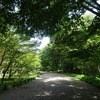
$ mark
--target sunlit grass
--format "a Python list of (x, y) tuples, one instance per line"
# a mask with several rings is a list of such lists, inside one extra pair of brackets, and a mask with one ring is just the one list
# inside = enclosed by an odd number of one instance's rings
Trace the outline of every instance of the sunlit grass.
[[(6, 78), (5, 78), (3, 83), (1, 83), (1, 77), (0, 80), (0, 93), (4, 92), (2, 91), (4, 86), (6, 85), (7, 87), (7, 89), (14, 88), (12, 87), (17, 87), (26, 83), (30, 81), (35, 79), (41, 75), (41, 73), (37, 72), (35, 72), (33, 73), (21, 75), (20, 78), (18, 75), (14, 75), (9, 81), (7, 75)], [(30, 80), (29, 81), (29, 79), (30, 79)]]
[(81, 80), (89, 83), (95, 86), (100, 88), (100, 77), (90, 76), (88, 76), (83, 74), (79, 75), (81, 74), (74, 74), (64, 73), (62, 74), (73, 76), (71, 77), (75, 77)]

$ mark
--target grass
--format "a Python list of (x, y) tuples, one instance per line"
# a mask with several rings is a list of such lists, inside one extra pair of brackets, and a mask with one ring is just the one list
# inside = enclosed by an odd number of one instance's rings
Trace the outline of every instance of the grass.
[(81, 74), (82, 75), (78, 74), (74, 74), (64, 73), (62, 74), (73, 76), (71, 77), (75, 77), (81, 80), (89, 83), (99, 88), (100, 88), (100, 77), (90, 76), (85, 75)]
[[(33, 80), (40, 76), (41, 74), (37, 72), (33, 73), (27, 74), (24, 75), (21, 75), (19, 79), (18, 75), (14, 75), (11, 79), (12, 80), (8, 80), (6, 77), (3, 83), (1, 83), (0, 84), (0, 92), (1, 94), (4, 90), (9, 89), (20, 86), (21, 85), (28, 83), (28, 82)], [(0, 82), (1, 82), (1, 78), (0, 77)], [(6, 89), (3, 88), (6, 86)]]

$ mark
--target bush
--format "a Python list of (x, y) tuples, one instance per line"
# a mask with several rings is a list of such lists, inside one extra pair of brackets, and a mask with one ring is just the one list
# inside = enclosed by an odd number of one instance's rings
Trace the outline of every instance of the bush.
[(99, 88), (100, 88), (100, 77), (90, 76), (85, 75), (81, 74), (83, 75), (77, 74), (71, 74), (67, 73), (66, 75), (71, 75), (69, 76), (75, 77), (81, 80), (89, 83)]

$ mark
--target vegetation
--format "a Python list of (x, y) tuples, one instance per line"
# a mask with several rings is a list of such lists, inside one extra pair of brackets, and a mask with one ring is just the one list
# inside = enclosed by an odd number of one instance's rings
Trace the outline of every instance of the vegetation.
[(73, 24), (72, 19), (77, 19), (78, 22), (80, 17), (86, 10), (87, 10), (93, 13), (99, 17), (100, 17), (100, 5), (98, 2), (98, 0), (62, 0), (26, 0), (17, 0), (19, 1), (13, 0), (9, 1), (5, 0), (0, 0), (0, 26), (1, 28), (0, 33), (5, 34), (6, 34), (7, 28), (8, 25), (16, 27), (17, 31), (22, 34), (25, 35), (25, 34), (29, 36), (44, 35), (51, 35), (51, 36), (56, 33), (55, 32), (59, 30), (59, 27), (57, 26), (64, 24), (62, 23), (63, 21), (67, 22), (67, 21), (71, 23), (73, 27), (74, 22)]
[[(55, 72), (82, 74), (93, 77), (100, 77), (100, 3), (96, 0), (9, 0), (11, 1), (4, 0), (0, 0), (0, 74), (2, 78), (0, 83), (3, 83), (6, 77), (7, 77), (10, 81), (13, 76), (18, 75), (16, 76), (21, 77), (21, 75), (28, 74), (33, 71), (36, 70), (54, 71)], [(35, 48), (40, 44), (35, 41), (30, 41), (30, 37), (36, 37), (40, 38), (43, 36), (49, 36), (51, 40), (49, 44), (44, 48), (41, 50), (40, 55), (37, 54), (38, 50)], [(84, 16), (84, 15), (86, 11), (89, 11), (93, 13), (92, 15)]]
[[(36, 52), (34, 51), (36, 50), (35, 46), (36, 46), (39, 44), (35, 41), (30, 41), (26, 39), (28, 38), (24, 37), (23, 37), (17, 34), (12, 30), (13, 31), (8, 31), (6, 35), (0, 34), (0, 74), (2, 78), (2, 83), (4, 82), (4, 78), (7, 76), (8, 76), (8, 80), (10, 80), (13, 75), (18, 75), (19, 77), (24, 74), (28, 74), (28, 73), (33, 71), (37, 69), (40, 65), (40, 61)], [(20, 39), (21, 38), (23, 39)]]
[[(46, 70), (45, 68), (46, 67), (48, 71), (49, 70), (56, 71), (60, 72), (59, 71), (59, 70), (63, 72), (81, 73), (88, 75), (94, 75), (94, 77), (97, 73), (99, 76), (99, 43), (100, 43), (99, 39), (100, 39), (99, 35), (100, 29), (96, 29), (95, 27), (95, 31), (93, 31), (93, 26), (96, 27), (95, 24), (95, 23), (97, 19), (96, 19), (93, 21), (92, 22), (93, 18), (89, 18), (87, 21), (87, 18), (85, 18), (89, 16), (86, 16), (81, 19), (81, 23), (83, 22), (83, 26), (82, 24), (80, 24), (75, 27), (71, 27), (71, 29), (67, 28), (65, 28), (69, 26), (69, 23), (67, 22), (66, 21), (64, 26), (59, 26), (62, 28), (60, 32), (55, 34), (55, 36), (51, 38), (51, 43), (41, 51), (41, 56), (40, 56), (42, 60), (43, 69)], [(90, 24), (91, 22), (92, 24), (92, 25)], [(91, 28), (92, 26), (92, 30)], [(87, 23), (88, 22), (90, 23)], [(98, 23), (99, 25), (99, 22)], [(47, 67), (46, 66), (49, 66)]]
[[(100, 35), (99, 37), (100, 32), (100, 28), (98, 28), (96, 24), (100, 24), (97, 20), (97, 17), (91, 17), (88, 15), (86, 16), (85, 14), (80, 20), (82, 24), (77, 24), (77, 26), (69, 28), (66, 28), (70, 26), (68, 22), (64, 22), (64, 25), (59, 27), (62, 29), (54, 35), (51, 40), (51, 44), (50, 42), (46, 47), (41, 50), (40, 57), (42, 66), (42, 70), (47, 71), (45, 70), (50, 71), (66, 73), (83, 74), (87, 76), (87, 77), (83, 78), (87, 81), (91, 83), (93, 82), (97, 82), (98, 81), (96, 77), (100, 77), (100, 58), (99, 54), (100, 46), (99, 47), (100, 41)], [(97, 81), (95, 81), (91, 80), (92, 78)]]
[(7, 78), (5, 78), (3, 83), (0, 83), (0, 93), (1, 93), (6, 90), (9, 89), (14, 88), (12, 87), (17, 87), (24, 84), (28, 83), (28, 82), (33, 80), (40, 76), (42, 74), (38, 73), (40, 72), (34, 71), (34, 73), (30, 73), (25, 75), (21, 75), (19, 79), (18, 75), (14, 75), (9, 81)]
[(79, 75), (81, 74), (70, 74), (66, 73), (68, 74), (65, 73), (65, 75), (69, 75), (73, 77), (75, 77), (81, 80), (89, 83), (100, 88), (100, 77), (96, 77), (88, 76), (83, 74)]

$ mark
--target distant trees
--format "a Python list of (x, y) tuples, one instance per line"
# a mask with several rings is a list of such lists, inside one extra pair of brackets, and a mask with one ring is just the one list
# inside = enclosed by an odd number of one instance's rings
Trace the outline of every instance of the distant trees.
[[(54, 37), (52, 37), (51, 42), (46, 48), (45, 47), (41, 53), (42, 64), (45, 71), (45, 67), (48, 68), (48, 67), (45, 66), (49, 66), (49, 68), (52, 71), (61, 72), (78, 73), (83, 74), (81, 73), (88, 75), (100, 75), (100, 56), (99, 52), (100, 46), (99, 47), (100, 42), (100, 38), (99, 33), (100, 35), (100, 28), (97, 26), (100, 24), (99, 22), (99, 18), (97, 17), (92, 18), (94, 17), (85, 16), (80, 20), (80, 24), (76, 24), (75, 22), (76, 25), (72, 27), (72, 25), (70, 28), (70, 24), (68, 22), (64, 22), (63, 26), (60, 26), (60, 31), (56, 33)], [(42, 58), (46, 56), (46, 59)], [(77, 20), (73, 20), (74, 22)], [(55, 65), (52, 64), (55, 63)]]

